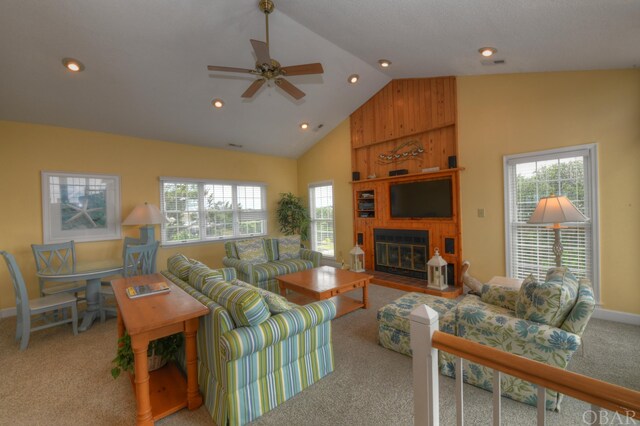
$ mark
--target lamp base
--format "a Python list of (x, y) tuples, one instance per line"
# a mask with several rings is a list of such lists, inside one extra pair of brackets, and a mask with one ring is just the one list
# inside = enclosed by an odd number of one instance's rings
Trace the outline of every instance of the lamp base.
[(155, 235), (155, 225), (144, 225), (139, 228), (140, 232), (140, 238), (141, 242), (145, 244), (149, 242), (152, 242), (156, 240)]

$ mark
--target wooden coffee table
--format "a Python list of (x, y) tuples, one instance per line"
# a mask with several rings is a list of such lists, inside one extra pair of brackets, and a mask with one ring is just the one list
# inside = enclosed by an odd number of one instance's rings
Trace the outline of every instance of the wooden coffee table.
[[(286, 298), (294, 303), (303, 304), (313, 301), (332, 299), (336, 306), (336, 318), (360, 308), (368, 309), (368, 286), (373, 276), (365, 273), (359, 273), (326, 266), (285, 275), (277, 276), (281, 294), (286, 297), (286, 289), (291, 290), (303, 296), (291, 295)], [(362, 302), (342, 294), (350, 292), (362, 287)]]

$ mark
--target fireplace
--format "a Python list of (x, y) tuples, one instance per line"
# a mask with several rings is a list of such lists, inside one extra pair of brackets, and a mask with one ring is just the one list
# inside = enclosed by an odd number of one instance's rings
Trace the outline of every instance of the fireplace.
[(375, 270), (383, 272), (427, 280), (427, 270), (429, 239), (429, 231), (416, 230), (374, 229)]

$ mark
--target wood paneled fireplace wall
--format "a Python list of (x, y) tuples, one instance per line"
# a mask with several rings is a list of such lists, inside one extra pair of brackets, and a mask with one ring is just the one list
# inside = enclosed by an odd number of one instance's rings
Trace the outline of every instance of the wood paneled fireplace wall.
[[(351, 137), (354, 209), (354, 242), (361, 241), (367, 268), (389, 273), (397, 273), (387, 263), (396, 259), (389, 260), (387, 251), (381, 258), (384, 244), (376, 246), (374, 233), (385, 234), (385, 230), (407, 230), (424, 231), (427, 236), (427, 260), (432, 257), (436, 247), (450, 266), (450, 287), (445, 291), (426, 289), (426, 279), (421, 289), (425, 292), (447, 297), (455, 297), (462, 292), (459, 276), (462, 256), (459, 193), (459, 174), (462, 169), (457, 165), (456, 90), (456, 81), (454, 77), (439, 77), (435, 78), (393, 80), (351, 115)], [(392, 217), (391, 200), (391, 185), (427, 181), (440, 179), (451, 179), (451, 214), (446, 217), (426, 217)], [(408, 253), (409, 249), (400, 242), (398, 247)], [(407, 270), (420, 269), (413, 262)], [(422, 193), (419, 197), (429, 197), (430, 193)], [(411, 249), (418, 252), (419, 248)]]

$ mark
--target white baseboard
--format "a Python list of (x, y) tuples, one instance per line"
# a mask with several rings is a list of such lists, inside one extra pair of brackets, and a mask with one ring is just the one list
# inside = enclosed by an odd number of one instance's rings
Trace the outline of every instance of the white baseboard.
[(16, 315), (17, 314), (16, 307), (10, 307), (12, 308), (8, 308), (0, 309), (0, 319), (5, 318), (11, 317)]
[(600, 308), (596, 308), (593, 315), (593, 318), (606, 320), (618, 322), (627, 324), (636, 325), (640, 325), (640, 315), (636, 314), (622, 312), (604, 309)]

